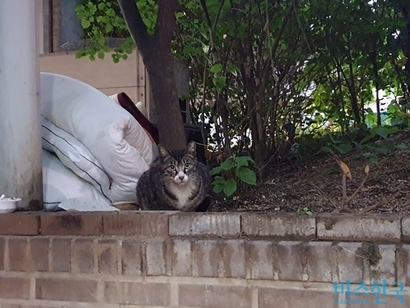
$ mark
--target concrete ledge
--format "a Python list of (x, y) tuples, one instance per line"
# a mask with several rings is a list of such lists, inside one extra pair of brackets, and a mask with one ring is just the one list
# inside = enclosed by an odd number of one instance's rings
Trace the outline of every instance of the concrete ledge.
[(316, 235), (316, 229), (315, 218), (310, 216), (290, 215), (257, 214), (248, 213), (250, 214), (241, 214), (242, 222), (242, 233), (247, 236), (254, 237), (285, 238), (291, 240), (301, 240), (299, 239), (310, 240), (315, 239)]
[(326, 240), (361, 241), (394, 242), (400, 242), (402, 238), (401, 229), (402, 216), (386, 216), (374, 215), (368, 216), (346, 215), (338, 215), (324, 214), (317, 217), (317, 239), (322, 240)]
[(19, 212), (0, 215), (0, 235), (23, 235), (32, 236), (41, 235), (94, 236), (149, 237), (220, 238), (241, 238), (286, 241), (308, 241), (317, 240), (353, 242), (398, 243), (410, 243), (410, 216), (398, 216), (335, 214), (321, 214), (317, 216), (260, 214), (252, 213), (198, 213), (122, 211), (106, 213), (81, 213), (61, 212), (55, 213), (29, 212)]

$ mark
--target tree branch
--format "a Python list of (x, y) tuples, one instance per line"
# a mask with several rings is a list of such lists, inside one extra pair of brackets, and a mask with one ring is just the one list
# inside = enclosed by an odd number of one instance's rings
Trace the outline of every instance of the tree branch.
[[(121, 9), (122, 14), (127, 25), (132, 38), (139, 49), (142, 49), (139, 47), (143, 46), (150, 45), (151, 39), (147, 31), (147, 28), (143, 21), (135, 0), (118, 0), (118, 3)], [(139, 50), (142, 52), (144, 50)]]

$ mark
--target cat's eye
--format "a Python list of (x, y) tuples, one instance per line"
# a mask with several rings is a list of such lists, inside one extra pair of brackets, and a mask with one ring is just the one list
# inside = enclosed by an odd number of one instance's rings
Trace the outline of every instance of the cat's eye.
[(190, 164), (189, 163), (185, 163), (184, 167), (185, 165), (185, 168), (189, 168)]
[(175, 165), (170, 165), (171, 170), (175, 170)]

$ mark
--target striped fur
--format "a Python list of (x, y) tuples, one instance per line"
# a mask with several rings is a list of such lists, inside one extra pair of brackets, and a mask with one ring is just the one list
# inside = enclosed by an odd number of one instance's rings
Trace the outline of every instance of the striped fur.
[(170, 152), (160, 145), (158, 146), (160, 155), (152, 164), (149, 169), (141, 177), (137, 185), (137, 204), (144, 210), (168, 210), (195, 211), (204, 200), (209, 192), (211, 184), (211, 178), (207, 167), (203, 164), (197, 161), (196, 154), (196, 143), (193, 141), (188, 144), (186, 149), (183, 151)]

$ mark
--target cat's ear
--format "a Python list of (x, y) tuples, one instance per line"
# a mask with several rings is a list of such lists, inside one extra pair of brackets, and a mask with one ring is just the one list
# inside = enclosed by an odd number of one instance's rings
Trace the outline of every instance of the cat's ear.
[(190, 141), (192, 142), (189, 142), (185, 151), (186, 154), (190, 156), (194, 159), (196, 159), (196, 142), (194, 141)]
[(164, 159), (169, 156), (170, 156), (170, 152), (160, 144), (158, 144), (158, 148), (160, 157), (163, 159)]

